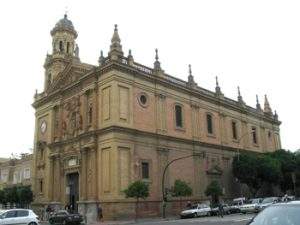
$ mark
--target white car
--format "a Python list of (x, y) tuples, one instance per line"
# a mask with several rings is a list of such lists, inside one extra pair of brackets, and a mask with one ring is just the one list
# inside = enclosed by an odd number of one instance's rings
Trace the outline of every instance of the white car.
[(254, 198), (256, 199), (251, 199), (250, 201), (245, 204), (240, 206), (240, 211), (245, 214), (246, 213), (253, 213), (257, 211), (256, 209), (259, 203), (260, 204), (262, 200), (262, 198)]
[(38, 217), (32, 210), (24, 209), (11, 209), (3, 212), (0, 216), (0, 225), (17, 225), (15, 224), (22, 225), (39, 225), (39, 222)]
[(266, 197), (268, 198), (264, 198), (262, 202), (256, 206), (256, 211), (259, 212), (263, 210), (265, 208), (271, 205), (279, 202), (280, 198), (276, 197)]
[(209, 206), (205, 204), (195, 204), (189, 209), (187, 209), (181, 212), (180, 217), (181, 215), (181, 218), (195, 217), (204, 216), (210, 216), (211, 214), (211, 210), (210, 206)]

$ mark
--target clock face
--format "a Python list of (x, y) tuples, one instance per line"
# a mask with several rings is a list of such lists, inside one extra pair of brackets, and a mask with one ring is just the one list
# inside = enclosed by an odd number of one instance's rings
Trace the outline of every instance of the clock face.
[(47, 128), (47, 126), (46, 121), (42, 121), (40, 128), (42, 133), (45, 133)]

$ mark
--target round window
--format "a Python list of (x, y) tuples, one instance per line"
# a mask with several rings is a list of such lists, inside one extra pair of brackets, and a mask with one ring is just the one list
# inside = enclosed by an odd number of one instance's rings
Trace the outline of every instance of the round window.
[(147, 107), (148, 105), (148, 95), (145, 93), (140, 93), (138, 96), (138, 100), (139, 104), (143, 107)]
[(147, 97), (145, 95), (141, 95), (140, 97), (140, 101), (144, 106), (147, 102)]

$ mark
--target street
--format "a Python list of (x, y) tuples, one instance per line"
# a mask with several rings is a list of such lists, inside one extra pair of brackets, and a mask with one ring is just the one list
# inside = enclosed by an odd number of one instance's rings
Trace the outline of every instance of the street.
[(224, 216), (223, 218), (215, 217), (217, 216), (211, 217), (206, 217), (187, 219), (181, 219), (165, 221), (163, 221), (141, 222), (137, 224), (150, 225), (162, 224), (169, 225), (185, 225), (189, 224), (194, 225), (200, 224), (198, 225), (246, 225), (249, 220), (255, 215), (253, 214), (249, 214), (245, 215), (241, 214), (234, 214), (236, 215), (232, 215)]
[[(235, 214), (233, 215), (228, 215), (221, 218), (215, 216), (213, 217), (204, 217), (188, 219), (171, 219), (163, 220), (159, 218), (153, 219), (140, 219), (136, 222), (130, 221), (113, 221), (97, 223), (89, 224), (87, 225), (127, 225), (131, 224), (150, 225), (190, 225), (242, 225), (246, 225), (247, 223), (255, 214), (245, 214), (247, 215), (239, 214)], [(46, 223), (40, 223), (43, 225), (49, 225), (49, 223), (44, 222)]]

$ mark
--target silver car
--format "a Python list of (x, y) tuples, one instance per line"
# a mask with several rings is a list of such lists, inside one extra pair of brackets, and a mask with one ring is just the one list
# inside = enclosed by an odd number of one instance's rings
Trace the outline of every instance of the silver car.
[(210, 216), (211, 214), (211, 210), (210, 206), (209, 206), (205, 204), (195, 204), (189, 209), (187, 209), (181, 212), (180, 217), (183, 218), (193, 217), (206, 216)]

